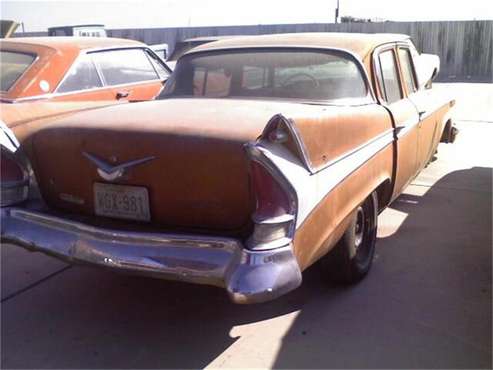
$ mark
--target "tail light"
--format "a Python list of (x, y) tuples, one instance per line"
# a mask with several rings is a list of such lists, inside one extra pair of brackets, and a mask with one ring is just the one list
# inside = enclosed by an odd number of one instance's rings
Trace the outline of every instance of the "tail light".
[(1, 172), (0, 179), (2, 182), (8, 182), (23, 181), (23, 171), (19, 164), (12, 159), (7, 157), (9, 156), (2, 153), (0, 160), (0, 170)]
[(14, 155), (3, 149), (0, 154), (0, 182), (1, 194), (0, 205), (5, 206), (10, 205), (24, 201), (27, 197), (28, 193), (28, 178), (27, 173), (21, 165), (16, 160)]
[(251, 160), (251, 182), (256, 201), (256, 208), (252, 218), (254, 223), (254, 231), (247, 243), (248, 248), (257, 250), (262, 249), (270, 249), (286, 245), (290, 242), (294, 228), (296, 203), (290, 187), (287, 183), (283, 183), (283, 179), (279, 176), (275, 176), (272, 171), (259, 162)]

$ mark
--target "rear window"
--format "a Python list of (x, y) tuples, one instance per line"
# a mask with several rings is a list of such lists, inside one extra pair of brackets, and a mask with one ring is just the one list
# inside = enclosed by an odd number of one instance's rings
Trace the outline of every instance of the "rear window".
[(174, 72), (162, 93), (161, 98), (177, 96), (219, 98), (238, 97), (292, 99), (322, 101), (353, 98), (366, 98), (368, 93), (366, 84), (358, 65), (346, 53), (331, 51), (314, 51), (303, 49), (281, 50), (230, 51), (212, 52), (187, 55), (180, 59)]
[(2, 50), (0, 53), (0, 91), (8, 91), (20, 77), (28, 68), (32, 64), (36, 57), (35, 55), (16, 52)]

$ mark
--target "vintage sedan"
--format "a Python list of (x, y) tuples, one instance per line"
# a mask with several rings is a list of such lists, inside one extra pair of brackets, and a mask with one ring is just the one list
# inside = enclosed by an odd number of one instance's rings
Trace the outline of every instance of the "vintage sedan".
[(456, 133), (450, 115), (454, 100), (439, 95), (430, 85), (439, 68), (438, 57), (418, 53), (408, 36), (385, 34), (312, 34), (308, 33), (243, 37), (223, 40), (198, 47), (181, 57), (159, 100), (107, 107), (73, 114), (33, 128), (19, 143), (9, 130), (3, 130), (1, 241), (48, 254), (72, 263), (90, 264), (120, 271), (224, 287), (235, 303), (263, 302), (283, 295), (302, 284), (302, 272), (321, 258), (327, 262), (327, 273), (339, 282), (356, 283), (368, 273), (374, 256), (378, 214), (394, 200), (433, 156), (440, 141), (452, 142)]

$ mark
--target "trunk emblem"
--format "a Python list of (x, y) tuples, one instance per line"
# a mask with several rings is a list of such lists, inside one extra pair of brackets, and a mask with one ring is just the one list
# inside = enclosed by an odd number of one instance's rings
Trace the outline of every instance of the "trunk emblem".
[[(130, 168), (147, 162), (155, 159), (157, 157), (151, 156), (134, 160), (128, 162), (113, 166), (92, 154), (86, 152), (82, 152), (83, 156), (84, 156), (96, 165), (99, 176), (108, 181), (112, 181), (116, 180), (120, 178), (124, 175), (126, 170)], [(114, 155), (110, 158), (116, 158)]]

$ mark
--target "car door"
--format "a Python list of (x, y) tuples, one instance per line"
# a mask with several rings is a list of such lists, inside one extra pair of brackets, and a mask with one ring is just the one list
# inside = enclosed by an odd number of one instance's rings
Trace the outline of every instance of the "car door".
[(163, 87), (163, 83), (167, 78), (169, 73), (155, 54), (142, 48), (128, 48), (124, 49), (120, 49), (92, 52), (91, 55), (103, 79), (104, 85), (112, 88), (114, 100), (149, 100), (155, 98), (159, 93)]
[(418, 113), (414, 105), (405, 95), (399, 74), (400, 73), (398, 64), (395, 44), (389, 44), (376, 49), (373, 55), (373, 66), (376, 79), (377, 89), (379, 102), (388, 110), (391, 115), (393, 120), (395, 141), (394, 143), (395, 155), (395, 180), (392, 198), (397, 197), (407, 185), (415, 176), (418, 170), (417, 154), (418, 136), (418, 128), (419, 118)]
[(427, 89), (423, 87), (419, 90), (416, 76), (416, 72), (413, 61), (413, 49), (407, 44), (399, 44), (398, 47), (399, 62), (402, 74), (402, 81), (405, 88), (408, 99), (414, 104), (419, 115), (417, 155), (417, 164), (419, 169), (422, 169), (429, 161), (432, 155), (433, 145), (435, 138), (438, 134), (437, 116), (434, 112), (436, 108), (432, 105), (434, 100), (431, 95), (431, 90)]

